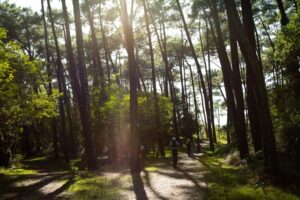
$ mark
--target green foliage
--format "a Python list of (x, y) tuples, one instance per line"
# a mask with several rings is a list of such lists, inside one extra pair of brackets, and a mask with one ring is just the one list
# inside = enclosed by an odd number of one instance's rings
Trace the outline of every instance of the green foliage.
[[(139, 133), (140, 131), (142, 141), (150, 141), (152, 140), (148, 137), (156, 131), (166, 134), (170, 132), (170, 120), (172, 116), (172, 104), (169, 99), (163, 96), (158, 96), (159, 112), (159, 118), (160, 126), (158, 129), (156, 126), (156, 116), (154, 108), (154, 99), (152, 94), (140, 94), (138, 98), (138, 115)], [(124, 92), (120, 89), (114, 89), (110, 90), (108, 101), (105, 102), (103, 106), (99, 108), (101, 113), (100, 115), (104, 124), (108, 125), (114, 122), (121, 121), (126, 124), (130, 123), (129, 122), (129, 112), (130, 96)]]
[(275, 60), (279, 66), (283, 69), (283, 75), (282, 79), (284, 80), (283, 85), (277, 86), (274, 89), (271, 94), (273, 98), (273, 107), (272, 112), (275, 119), (275, 127), (277, 131), (280, 149), (284, 155), (283, 158), (283, 162), (289, 162), (299, 167), (299, 163), (300, 147), (299, 143), (300, 139), (299, 131), (300, 129), (299, 125), (300, 121), (300, 97), (299, 93), (300, 81), (300, 72), (299, 70), (300, 66), (299, 62), (300, 50), (300, 17), (299, 13), (295, 13), (290, 16), (290, 21), (287, 26), (283, 27), (282, 30), (277, 33), (275, 47)]
[[(43, 36), (41, 32), (41, 17), (35, 12), (28, 8), (22, 8), (17, 6), (13, 4), (8, 1), (0, 2), (0, 27), (7, 29), (7, 40), (18, 41), (22, 45), (22, 49), (28, 53), (29, 55), (34, 56), (33, 53), (41, 53), (41, 48), (39, 43)], [(37, 48), (35, 52), (32, 51), (31, 42), (35, 44), (36, 48)], [(28, 36), (32, 40), (28, 42)]]
[[(152, 94), (145, 94), (147, 95), (143, 95), (139, 96), (138, 101), (139, 111), (138, 109), (139, 122), (138, 120), (139, 126), (139, 130), (141, 134), (143, 144), (147, 144), (149, 140), (149, 136), (158, 133), (166, 135), (170, 132), (170, 120), (172, 116), (172, 104), (168, 98), (164, 96), (158, 96), (159, 112), (159, 127), (156, 127), (156, 119), (157, 119), (154, 107), (154, 99)], [(153, 136), (152, 139), (154, 139)]]
[(55, 92), (49, 98), (46, 91), (42, 84), (44, 83), (41, 65), (39, 61), (30, 59), (29, 56), (25, 55), (17, 43), (13, 42), (4, 43), (3, 41), (6, 37), (5, 30), (1, 29), (0, 32), (1, 37), (0, 46), (0, 103), (2, 108), (0, 112), (0, 117), (3, 124), (12, 125), (17, 122), (22, 123), (38, 120), (46, 118), (50, 118), (56, 115), (55, 109), (56, 105), (56, 99), (59, 93)]
[(291, 158), (292, 163), (300, 165), (299, 163), (300, 157), (300, 136), (299, 131), (300, 133), (300, 127), (299, 120), (296, 121), (288, 122), (286, 122), (284, 123), (281, 129), (280, 135), (281, 137), (281, 145), (283, 149), (282, 150), (287, 154), (289, 158)]
[(106, 124), (107, 124), (114, 120), (119, 120), (123, 119), (125, 120), (129, 120), (129, 95), (125, 93), (122, 89), (116, 88), (111, 88), (111, 90), (107, 92), (108, 99), (104, 104), (104, 105), (99, 108), (100, 110), (102, 121)]
[(290, 22), (287, 26), (283, 28), (283, 31), (278, 32), (276, 39), (276, 50), (275, 56), (276, 60), (280, 63), (286, 63), (290, 59), (296, 55), (299, 55), (300, 45), (300, 16), (297, 14), (295, 14), (291, 16)]
[(58, 96), (58, 92), (56, 91), (50, 96), (48, 96), (46, 90), (43, 85), (44, 84), (41, 61), (30, 59), (28, 55), (24, 54), (19, 44), (11, 41), (4, 41), (6, 38), (6, 30), (0, 28), (0, 108), (1, 106), (0, 115), (0, 142), (1, 146), (0, 153), (1, 156), (11, 147), (10, 138), (12, 134), (16, 134), (22, 131), (21, 127), (26, 124), (30, 124), (40, 122), (56, 116), (56, 100)]

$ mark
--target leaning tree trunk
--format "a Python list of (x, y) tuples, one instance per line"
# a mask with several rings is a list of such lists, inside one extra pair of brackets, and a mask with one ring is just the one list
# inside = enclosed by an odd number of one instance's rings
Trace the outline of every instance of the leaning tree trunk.
[(63, 77), (63, 65), (61, 60), (62, 60), (61, 56), (58, 42), (56, 32), (52, 15), (52, 11), (51, 7), (50, 0), (47, 0), (48, 7), (50, 20), (52, 29), (53, 36), (55, 44), (56, 54), (57, 73), (57, 77), (59, 92), (64, 94), (62, 95), (64, 96), (60, 97), (59, 98), (59, 110), (61, 125), (61, 131), (63, 142), (63, 148), (65, 160), (67, 162), (69, 162), (68, 145), (66, 122), (65, 110), (65, 106), (64, 105), (67, 101), (67, 94), (63, 87), (64, 78)]
[(199, 75), (200, 75), (200, 79), (203, 93), (205, 106), (207, 115), (208, 134), (210, 143), (210, 148), (213, 152), (214, 151), (214, 147), (212, 134), (211, 123), (211, 117), (210, 112), (209, 101), (206, 89), (203, 75), (201, 71), (201, 67), (198, 61), (197, 56), (195, 51), (194, 46), (192, 42), (188, 28), (180, 5), (179, 0), (176, 0), (177, 5), (180, 13), (181, 19), (183, 23), (186, 34), (189, 42), (192, 53), (192, 55), (195, 61)]
[[(241, 118), (238, 116), (242, 116), (242, 112), (245, 110), (237, 110), (237, 104), (239, 104), (239, 109), (240, 109), (240, 105), (245, 102), (240, 98), (236, 98), (235, 94), (239, 94), (238, 86), (236, 86), (231, 77), (233, 77), (233, 73), (229, 59), (227, 53), (221, 29), (221, 26), (218, 14), (217, 4), (215, 0), (212, 0), (211, 9), (215, 26), (217, 35), (217, 38), (213, 32), (213, 36), (217, 49), (218, 53), (222, 67), (222, 71), (223, 73), (225, 90), (226, 94), (229, 113), (233, 115), (233, 121), (235, 136), (237, 140), (239, 152), (240, 152), (240, 157), (243, 158), (247, 157), (249, 153), (247, 142), (246, 132), (245, 125), (245, 118)], [(242, 102), (236, 102), (240, 100)]]
[[(247, 78), (246, 76), (247, 92), (247, 96), (248, 114), (250, 123), (250, 127), (252, 139), (252, 141), (254, 148), (255, 152), (261, 151), (262, 147), (262, 135), (261, 137), (262, 132), (258, 116), (259, 115), (257, 94), (255, 93), (253, 84), (255, 82), (253, 73), (250, 69), (250, 66), (247, 66), (246, 69)], [(243, 23), (246, 31), (247, 36), (252, 46), (252, 48), (256, 49), (256, 46), (254, 32), (255, 26), (253, 18), (251, 2), (248, 0), (243, 0), (241, 1), (242, 9)]]
[(232, 26), (233, 25), (229, 23), (230, 44), (231, 54), (231, 58), (233, 71), (232, 75), (234, 91), (235, 91), (236, 107), (236, 118), (238, 119), (236, 122), (236, 126), (238, 126), (239, 134), (237, 134), (239, 143), (237, 144), (242, 146), (240, 148), (239, 146), (240, 152), (240, 154), (241, 158), (245, 158), (249, 153), (247, 140), (246, 127), (245, 121), (244, 106), (244, 100), (240, 73), (239, 64), (239, 60), (238, 51), (237, 40), (236, 36), (235, 31)]
[(125, 34), (126, 47), (128, 55), (129, 74), (130, 84), (130, 129), (131, 133), (130, 138), (130, 144), (131, 142), (130, 148), (131, 158), (130, 163), (131, 167), (131, 171), (136, 172), (140, 172), (139, 149), (139, 144), (137, 128), (138, 107), (137, 96), (137, 86), (136, 65), (134, 51), (134, 40), (132, 26), (129, 22), (126, 4), (126, 0), (121, 0), (121, 20), (124, 36)]
[(237, 34), (237, 37), (241, 51), (247, 65), (253, 73), (254, 77), (254, 86), (258, 96), (259, 102), (259, 117), (262, 128), (263, 150), (264, 150), (265, 164), (266, 170), (272, 173), (276, 173), (278, 170), (278, 162), (276, 144), (271, 116), (268, 99), (266, 87), (263, 72), (260, 66), (260, 64), (254, 49), (241, 22), (234, 0), (225, 0), (225, 4), (228, 18), (231, 22)]

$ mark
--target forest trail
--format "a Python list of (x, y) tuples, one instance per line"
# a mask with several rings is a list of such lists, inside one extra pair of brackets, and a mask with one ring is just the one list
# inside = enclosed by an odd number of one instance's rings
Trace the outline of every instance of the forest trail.
[(178, 166), (175, 170), (171, 164), (170, 159), (162, 161), (151, 162), (150, 166), (145, 168), (140, 174), (135, 174), (128, 171), (118, 172), (120, 173), (108, 172), (104, 175), (109, 179), (119, 179), (120, 199), (132, 200), (137, 199), (141, 200), (148, 199), (158, 199), (162, 200), (167, 199), (185, 200), (189, 199), (198, 200), (205, 199), (207, 185), (204, 180), (204, 166), (198, 161), (200, 154), (196, 154), (190, 158), (184, 153), (180, 153)]
[[(148, 199), (174, 199), (178, 200), (195, 199), (205, 199), (207, 185), (204, 180), (203, 176), (205, 172), (203, 165), (199, 161), (200, 154), (196, 154), (192, 157), (188, 157), (185, 153), (179, 153), (179, 161), (178, 166), (175, 170), (172, 166), (170, 158), (162, 159), (150, 159), (146, 161), (144, 170), (139, 174), (135, 174), (130, 172), (127, 162), (116, 165), (110, 165), (92, 175), (96, 177), (100, 176), (109, 182), (113, 182), (118, 189), (118, 197), (115, 199), (129, 200), (137, 199), (141, 200)], [(71, 172), (53, 172), (41, 171), (37, 174), (18, 177), (7, 184), (8, 190), (0, 195), (0, 200), (17, 199), (31, 200), (40, 199), (73, 199), (71, 194), (67, 189), (74, 183), (75, 175)], [(97, 187), (96, 182), (93, 186)], [(81, 173), (77, 171), (77, 175)]]

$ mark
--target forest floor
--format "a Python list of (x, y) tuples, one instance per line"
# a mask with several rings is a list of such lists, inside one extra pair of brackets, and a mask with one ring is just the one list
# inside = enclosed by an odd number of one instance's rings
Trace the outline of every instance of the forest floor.
[(0, 200), (6, 200), (19, 199), (23, 200), (50, 199), (78, 199), (83, 200), (96, 199), (113, 200), (117, 199), (126, 200), (136, 199), (140, 200), (149, 199), (193, 200), (210, 199), (238, 200), (242, 199), (295, 200), (300, 199), (299, 193), (294, 193), (297, 189), (290, 187), (283, 187), (266, 182), (247, 166), (234, 166), (226, 164), (226, 157), (222, 152), (227, 147), (224, 145), (217, 146), (216, 154), (208, 151), (207, 142), (202, 145), (202, 153), (189, 157), (184, 153), (179, 153), (179, 163), (176, 169), (172, 168), (169, 150), (166, 158), (154, 158), (150, 157), (143, 162), (143, 169), (141, 173), (131, 173), (129, 169), (128, 161), (124, 160), (114, 164), (106, 165), (96, 172), (88, 172), (81, 169), (79, 160), (74, 160), (68, 165), (62, 163), (58, 161), (52, 161), (45, 157), (37, 157), (30, 159), (24, 160), (13, 168), (9, 169), (0, 169)]
[(204, 199), (206, 193), (207, 185), (204, 180), (203, 173), (203, 166), (198, 160), (202, 154), (196, 154), (190, 158), (184, 153), (180, 153), (178, 167), (174, 169), (171, 164), (170, 158), (158, 159), (160, 158), (150, 158), (143, 163), (144, 167), (141, 173), (130, 173), (128, 162), (124, 161), (120, 163), (116, 164), (107, 165), (102, 169), (96, 172), (75, 171), (53, 162), (49, 163), (45, 161), (43, 157), (23, 161), (22, 169), (11, 170), (5, 173), (0, 173), (0, 184), (1, 190), (0, 195), (0, 199), (22, 199), (26, 200), (43, 199), (122, 199), (176, 199), (180, 200), (193, 199)]

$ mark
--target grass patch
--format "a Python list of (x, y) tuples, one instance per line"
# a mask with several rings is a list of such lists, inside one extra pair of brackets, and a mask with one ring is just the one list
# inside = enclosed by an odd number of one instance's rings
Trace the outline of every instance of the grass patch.
[(0, 174), (2, 174), (6, 176), (13, 176), (28, 175), (33, 175), (39, 173), (35, 170), (26, 169), (18, 168), (0, 168)]
[(22, 167), (26, 169), (29, 168), (27, 169), (43, 170), (51, 172), (62, 172), (77, 171), (81, 169), (82, 169), (81, 162), (81, 160), (80, 159), (76, 159), (72, 160), (68, 163), (66, 163), (60, 160), (55, 160), (46, 156), (38, 156), (40, 157), (35, 157), (28, 159), (22, 160), (21, 162), (23, 166)]
[(200, 158), (200, 162), (204, 165), (206, 169), (205, 178), (209, 186), (208, 193), (208, 199), (213, 200), (253, 200), (266, 200), (264, 199), (273, 200), (299, 200), (300, 197), (283, 188), (262, 181), (259, 176), (246, 165), (242, 166), (234, 166), (227, 164), (225, 152), (229, 149), (224, 145), (221, 144), (217, 146), (216, 153), (214, 154), (206, 149), (204, 156)]
[(92, 173), (84, 173), (86, 174), (77, 175), (75, 178), (75, 182), (70, 186), (68, 190), (71, 194), (70, 198), (75, 200), (79, 200), (100, 199), (111, 200), (119, 198), (118, 197), (118, 188), (116, 184), (102, 176), (97, 175)]
[(149, 172), (153, 171), (157, 171), (160, 169), (156, 167), (146, 167), (143, 169)]

